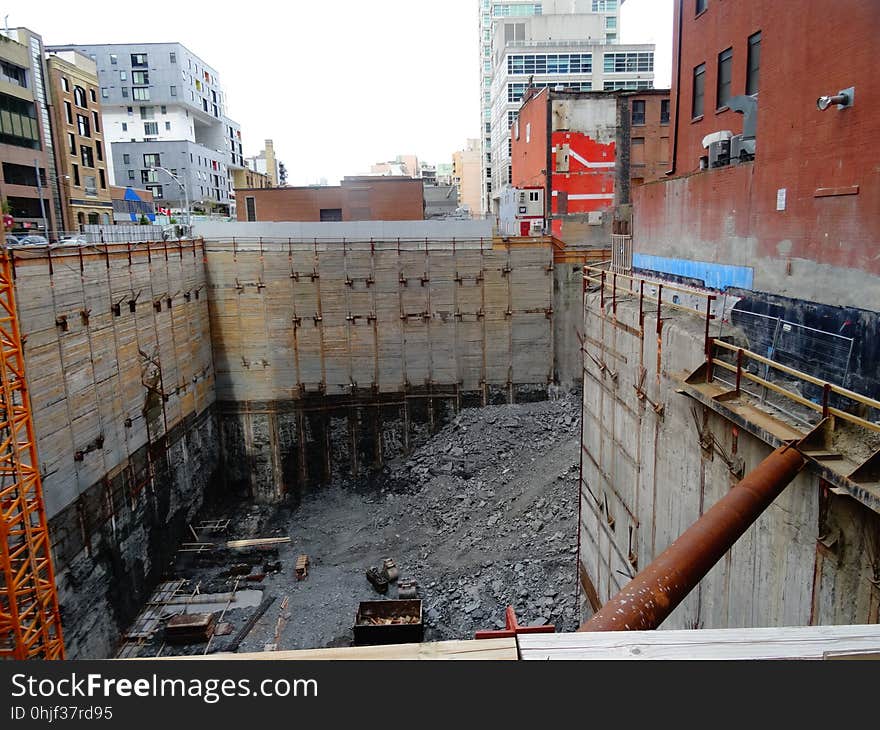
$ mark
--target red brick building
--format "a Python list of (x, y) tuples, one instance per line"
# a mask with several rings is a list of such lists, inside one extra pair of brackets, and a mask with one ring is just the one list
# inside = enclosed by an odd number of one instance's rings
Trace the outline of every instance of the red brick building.
[(364, 176), (360, 177), (345, 177), (340, 186), (323, 186), (239, 189), (235, 191), (238, 221), (291, 221), (314, 222), (319, 221), (406, 220), (424, 220), (424, 189), (421, 179), (391, 176)]
[[(880, 227), (880, 188), (875, 141), (880, 128), (880, 76), (875, 72), (880, 51), (880, 11), (876, 0), (804, 0), (796, 5), (770, 1), (676, 0), (673, 49), (671, 179), (633, 189), (635, 266), (705, 281), (715, 288), (731, 287), (832, 305), (880, 310), (878, 238)], [(730, 109), (736, 97), (748, 94), (758, 101), (754, 160), (700, 171), (704, 136), (717, 132), (743, 133), (744, 116)], [(817, 109), (817, 98), (854, 87), (853, 105)]]
[(669, 90), (647, 90), (636, 92), (573, 92), (544, 88), (525, 98), (511, 134), (512, 186), (516, 188), (542, 187), (545, 191), (545, 207), (550, 229), (555, 236), (574, 246), (607, 245), (612, 229), (615, 209), (630, 202), (631, 187), (664, 175), (669, 166)]

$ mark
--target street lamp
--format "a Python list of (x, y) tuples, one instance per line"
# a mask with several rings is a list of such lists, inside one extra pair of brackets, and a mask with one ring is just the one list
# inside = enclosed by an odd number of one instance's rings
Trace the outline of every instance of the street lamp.
[(185, 184), (174, 174), (169, 170), (160, 166), (152, 166), (150, 171), (161, 171), (165, 173), (179, 186), (185, 197), (186, 217), (186, 223), (189, 229), (191, 225), (190, 208), (188, 194)]

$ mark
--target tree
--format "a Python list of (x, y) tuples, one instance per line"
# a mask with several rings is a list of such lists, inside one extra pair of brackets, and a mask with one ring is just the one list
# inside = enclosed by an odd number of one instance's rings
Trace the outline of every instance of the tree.
[(142, 214), (139, 220), (139, 225), (148, 225), (149, 223), (148, 219), (147, 219), (146, 215)]
[(287, 169), (283, 162), (279, 162), (279, 186), (284, 187), (287, 185)]

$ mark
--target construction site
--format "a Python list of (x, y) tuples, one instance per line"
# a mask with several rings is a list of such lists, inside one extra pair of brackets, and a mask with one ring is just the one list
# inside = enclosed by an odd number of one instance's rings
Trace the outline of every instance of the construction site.
[[(313, 222), (256, 219), (258, 192), (238, 202), (246, 221), (199, 222), (184, 234), (137, 238), (135, 225), (77, 245), (0, 248), (0, 656), (15, 659), (197, 658), (286, 659), (880, 659), (880, 260), (875, 252), (880, 178), (862, 147), (876, 126), (878, 15), (870, 0), (850, 0), (846, 31), (812, 20), (794, 37), (789, 10), (770, 3), (675, 2), (672, 87), (668, 94), (609, 80), (605, 90), (523, 85), (523, 134), (511, 113), (510, 180), (525, 181), (504, 193), (511, 220), (342, 220), (342, 209), (321, 209)], [(646, 115), (654, 114), (664, 170), (647, 181), (643, 176)], [(811, 20), (837, 12), (828, 0), (809, 0)], [(815, 65), (809, 39), (824, 43), (825, 63)]]

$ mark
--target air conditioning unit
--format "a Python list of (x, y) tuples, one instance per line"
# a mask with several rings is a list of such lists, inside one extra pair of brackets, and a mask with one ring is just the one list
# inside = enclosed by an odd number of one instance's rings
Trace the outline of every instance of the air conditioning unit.
[(730, 141), (730, 161), (734, 164), (747, 161), (754, 159), (756, 146), (755, 142), (755, 138), (747, 138), (740, 134), (732, 137)]
[(731, 154), (731, 141), (728, 139), (722, 139), (710, 143), (708, 147), (709, 166), (713, 168), (725, 166), (730, 164)]

